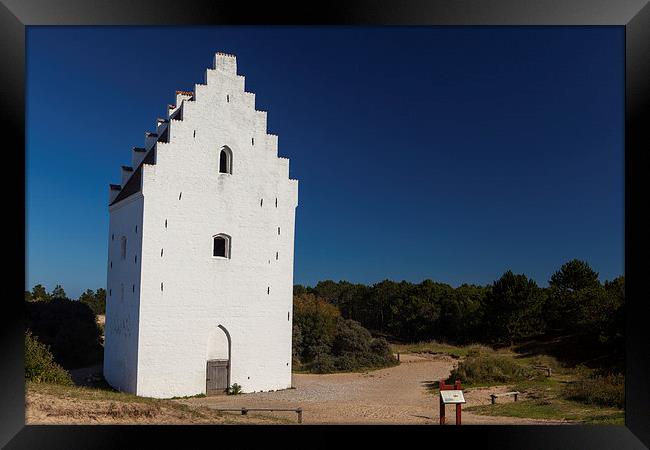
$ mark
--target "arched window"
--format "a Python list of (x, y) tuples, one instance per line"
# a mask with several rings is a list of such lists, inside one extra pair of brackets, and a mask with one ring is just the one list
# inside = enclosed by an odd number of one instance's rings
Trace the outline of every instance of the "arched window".
[(226, 145), (220, 150), (219, 165), (219, 172), (222, 173), (232, 174), (232, 152)]
[(230, 236), (223, 234), (219, 234), (214, 236), (213, 237), (213, 257), (230, 258), (231, 240)]

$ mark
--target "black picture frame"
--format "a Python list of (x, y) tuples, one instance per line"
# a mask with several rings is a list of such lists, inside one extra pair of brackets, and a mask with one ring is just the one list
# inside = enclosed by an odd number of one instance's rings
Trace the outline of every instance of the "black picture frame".
[[(5, 234), (5, 247), (11, 250), (4, 258), (17, 273), (2, 287), (4, 306), (0, 319), (1, 349), (0, 444), (9, 448), (95, 448), (132, 447), (138, 437), (148, 444), (181, 442), (184, 449), (198, 447), (200, 440), (230, 447), (250, 447), (253, 437), (268, 445), (327, 447), (343, 445), (354, 437), (366, 441), (364, 446), (386, 443), (394, 437), (408, 445), (422, 439), (423, 445), (463, 445), (472, 440), (478, 445), (499, 448), (590, 448), (650, 448), (650, 342), (647, 324), (650, 300), (646, 298), (643, 257), (648, 254), (648, 246), (643, 238), (650, 228), (644, 213), (648, 203), (643, 186), (648, 190), (649, 115), (650, 69), (650, 7), (647, 0), (409, 0), (395, 1), (377, 0), (336, 2), (262, 3), (184, 0), (131, 1), (73, 0), (3, 0), (0, 9), (0, 32), (2, 119), (5, 131), (5, 176), (16, 180), (5, 180), (4, 187), (10, 226), (16, 227)], [(626, 426), (476, 426), (454, 427), (410, 426), (296, 426), (67, 426), (25, 425), (24, 358), (24, 319), (23, 298), (25, 269), (25, 227), (25, 64), (26, 26), (44, 25), (227, 25), (416, 25), (420, 26), (487, 25), (625, 26), (625, 227), (626, 327)]]

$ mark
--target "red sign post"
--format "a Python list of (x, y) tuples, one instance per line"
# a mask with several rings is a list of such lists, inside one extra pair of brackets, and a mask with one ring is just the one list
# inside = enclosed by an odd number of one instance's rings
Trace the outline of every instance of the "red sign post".
[[(443, 399), (442, 391), (454, 390), (455, 391), (462, 391), (461, 383), (460, 380), (455, 380), (454, 385), (446, 384), (444, 379), (441, 379), (439, 384), (440, 412), (440, 425), (444, 425), (446, 421), (445, 412), (445, 407), (446, 403)], [(456, 407), (456, 425), (461, 425), (461, 402), (454, 402)], [(461, 392), (460, 396), (463, 402), (465, 402)]]

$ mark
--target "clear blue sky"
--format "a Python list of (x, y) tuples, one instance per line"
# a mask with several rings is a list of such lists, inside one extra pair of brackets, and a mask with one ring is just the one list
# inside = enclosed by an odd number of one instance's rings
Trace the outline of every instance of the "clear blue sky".
[(27, 289), (39, 282), (51, 290), (59, 282), (71, 297), (77, 297), (85, 288), (105, 287), (108, 225), (107, 184), (120, 182), (120, 165), (130, 164), (131, 147), (143, 145), (144, 131), (152, 131), (175, 98), (175, 90), (194, 90), (218, 50), (238, 55), (238, 72), (246, 77), (246, 90), (256, 93), (257, 108), (268, 111), (268, 131), (279, 135), (279, 155), (291, 158), (291, 177), (300, 179), (296, 225), (294, 282), (311, 285), (325, 279), (372, 283), (385, 279), (420, 281), (427, 278), (456, 285), (466, 282), (489, 284), (507, 269), (526, 274), (545, 286), (551, 273), (570, 258), (586, 259), (604, 280), (624, 273), (624, 28), (393, 28), (175, 27), (171, 28), (85, 27), (29, 27), (27, 35), (27, 268)]

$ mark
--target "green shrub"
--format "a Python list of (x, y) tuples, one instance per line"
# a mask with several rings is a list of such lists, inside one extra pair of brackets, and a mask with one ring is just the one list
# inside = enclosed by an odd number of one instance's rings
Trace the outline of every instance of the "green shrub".
[(72, 380), (68, 372), (55, 362), (52, 354), (49, 350), (48, 346), (40, 342), (28, 330), (25, 334), (25, 379), (39, 383), (52, 383), (66, 385), (73, 385)]
[(57, 363), (68, 369), (92, 365), (101, 362), (103, 354), (103, 348), (101, 344), (101, 332), (94, 313), (87, 305), (78, 301), (56, 299), (45, 302), (25, 302), (27, 321), (27, 327), (41, 342), (49, 347)]
[(382, 358), (394, 358), (393, 353), (389, 344), (387, 340), (383, 338), (376, 338), (372, 340), (370, 348), (372, 355)]
[(323, 347), (308, 366), (310, 371), (318, 373), (327, 373), (335, 371), (352, 371), (361, 369), (380, 368), (397, 364), (397, 360), (393, 355), (388, 342), (383, 338), (373, 339), (371, 333), (357, 322), (349, 319), (338, 318), (331, 350)]
[(317, 297), (312, 294), (305, 294), (294, 297), (293, 318), (294, 325), (298, 327), (300, 331), (300, 341), (297, 346), (296, 352), (299, 359), (308, 361), (313, 359), (318, 355), (322, 353), (329, 353), (336, 330), (337, 320), (340, 315), (338, 308), (330, 304), (325, 300)]
[(337, 307), (311, 294), (303, 294), (294, 296), (294, 316), (292, 362), (293, 367), (316, 373), (328, 373), (336, 371), (351, 371), (360, 369), (386, 367), (397, 363), (388, 344), (384, 338), (373, 339), (371, 333), (358, 322), (341, 317)]
[(360, 361), (354, 353), (347, 353), (333, 358), (334, 368), (339, 371), (352, 371), (360, 367), (368, 366), (362, 362), (364, 361)]
[(228, 395), (237, 395), (241, 394), (241, 387), (239, 384), (235, 383), (228, 387), (227, 392)]
[(514, 381), (521, 381), (532, 377), (536, 375), (531, 369), (520, 365), (508, 357), (492, 354), (487, 354), (479, 353), (474, 356), (469, 356), (464, 360), (459, 363), (458, 367), (452, 370), (449, 381), (460, 379), (463, 383), (472, 384), (499, 383), (506, 383)]
[(308, 364), (308, 368), (310, 372), (317, 373), (329, 373), (335, 371), (336, 367), (334, 358), (328, 353), (320, 353)]
[(303, 350), (302, 343), (302, 334), (300, 326), (294, 324), (292, 331), (292, 366), (300, 366), (301, 360), (301, 355)]
[(357, 322), (340, 318), (337, 323), (336, 332), (332, 346), (332, 353), (335, 355), (343, 355), (347, 353), (358, 354), (366, 354), (370, 352), (372, 337), (369, 331), (363, 327)]
[(562, 394), (564, 398), (588, 404), (624, 408), (625, 398), (625, 383), (624, 374), (617, 374), (594, 375), (569, 383), (565, 386)]

